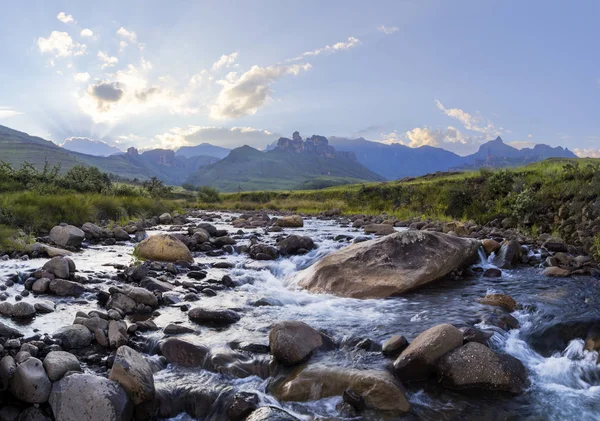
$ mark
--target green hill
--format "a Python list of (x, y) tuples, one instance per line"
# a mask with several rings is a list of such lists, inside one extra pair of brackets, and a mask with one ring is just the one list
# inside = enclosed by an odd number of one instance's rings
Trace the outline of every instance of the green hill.
[(233, 149), (227, 157), (213, 164), (202, 167), (188, 179), (189, 183), (197, 185), (207, 185), (215, 187), (222, 191), (237, 191), (240, 187), (243, 191), (256, 190), (282, 190), (295, 189), (300, 187), (310, 180), (317, 179), (327, 179), (329, 184), (344, 184), (361, 180), (374, 181), (381, 181), (382, 177), (374, 173), (347, 155), (326, 156), (315, 153), (296, 153), (279, 148), (263, 152), (248, 146)]

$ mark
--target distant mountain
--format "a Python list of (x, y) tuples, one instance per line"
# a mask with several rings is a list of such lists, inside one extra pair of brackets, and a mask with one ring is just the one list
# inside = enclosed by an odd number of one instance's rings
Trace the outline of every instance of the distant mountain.
[(270, 190), (293, 189), (304, 185), (308, 181), (318, 179), (326, 185), (365, 181), (382, 181), (383, 177), (371, 171), (358, 162), (354, 154), (346, 152), (338, 152), (328, 144), (328, 140), (321, 136), (313, 136), (303, 141), (296, 131), (292, 139), (280, 138), (276, 148), (263, 152), (248, 146), (233, 149), (227, 157), (213, 164), (202, 167), (189, 178), (188, 182), (197, 185), (212, 185), (223, 191), (237, 191), (240, 187), (243, 191), (256, 190)]
[(8, 163), (15, 167), (19, 167), (25, 162), (29, 162), (37, 168), (42, 168), (46, 161), (52, 165), (60, 164), (63, 172), (77, 165), (94, 166), (107, 173), (117, 175), (124, 178), (145, 180), (155, 176), (169, 184), (181, 184), (195, 171), (201, 166), (216, 162), (219, 158), (200, 156), (189, 159), (184, 157), (175, 157), (175, 153), (170, 150), (152, 150), (139, 155), (135, 149), (130, 147), (130, 152), (106, 157), (95, 156), (72, 151), (58, 146), (50, 141), (8, 128), (0, 125), (0, 160)]
[(212, 156), (220, 159), (224, 158), (229, 154), (230, 150), (226, 148), (217, 146), (207, 143), (202, 143), (195, 146), (184, 146), (179, 148), (176, 152), (176, 156), (183, 156), (189, 158), (202, 155), (207, 156)]
[(66, 139), (64, 143), (59, 146), (74, 152), (97, 156), (104, 156), (104, 157), (123, 152), (123, 151), (102, 141), (97, 141), (84, 137), (71, 137)]
[(363, 138), (352, 139), (337, 137), (329, 137), (330, 144), (338, 150), (354, 152), (358, 161), (371, 170), (390, 180), (402, 178), (408, 176), (417, 176), (438, 171), (444, 171), (462, 163), (462, 157), (444, 149), (427, 146), (412, 148), (399, 144), (385, 144), (378, 142), (369, 141)]
[(516, 166), (539, 161), (553, 157), (576, 158), (575, 154), (569, 150), (561, 147), (551, 147), (547, 145), (536, 145), (532, 148), (517, 149), (507, 144), (499, 137), (480, 146), (478, 152), (468, 156), (463, 157), (443, 149), (427, 146), (412, 148), (398, 144), (385, 144), (369, 141), (362, 138), (352, 139), (336, 137), (330, 137), (330, 142), (337, 150), (354, 152), (359, 162), (389, 180), (398, 179), (408, 176), (417, 176), (440, 171), (477, 169), (483, 167), (499, 168), (509, 166)]

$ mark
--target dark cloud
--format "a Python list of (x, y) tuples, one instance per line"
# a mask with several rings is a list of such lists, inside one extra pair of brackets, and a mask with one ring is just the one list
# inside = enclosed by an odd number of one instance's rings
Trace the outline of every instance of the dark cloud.
[(118, 82), (101, 82), (94, 85), (91, 85), (90, 90), (91, 95), (95, 97), (99, 102), (117, 102), (123, 97), (124, 91), (121, 84)]
[(138, 99), (143, 102), (144, 102), (151, 96), (156, 93), (160, 93), (160, 88), (154, 87), (149, 88), (139, 91), (138, 90), (135, 94), (137, 98)]

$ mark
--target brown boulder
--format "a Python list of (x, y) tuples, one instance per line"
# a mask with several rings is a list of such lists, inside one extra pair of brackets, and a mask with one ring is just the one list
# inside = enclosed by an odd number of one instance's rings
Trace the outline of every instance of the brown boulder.
[(510, 312), (514, 311), (517, 305), (516, 301), (511, 297), (505, 294), (491, 293), (493, 294), (488, 294), (479, 300), (480, 303), (495, 306), (501, 307)]
[(271, 352), (276, 360), (285, 365), (293, 365), (303, 362), (308, 359), (313, 352), (323, 345), (323, 339), (320, 333), (305, 323), (298, 321), (284, 321), (278, 323), (272, 327), (269, 337), (269, 343)]
[(150, 237), (144, 240), (137, 245), (135, 252), (136, 257), (153, 261), (166, 261), (170, 262), (183, 261), (190, 263), (195, 262), (187, 246), (182, 242), (173, 236), (168, 234), (159, 234)]

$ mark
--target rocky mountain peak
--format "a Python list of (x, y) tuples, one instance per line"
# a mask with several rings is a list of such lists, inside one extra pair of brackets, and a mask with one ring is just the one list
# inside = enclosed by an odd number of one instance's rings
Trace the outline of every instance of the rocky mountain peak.
[(347, 159), (356, 160), (356, 155), (352, 152), (336, 152), (335, 148), (329, 145), (328, 139), (324, 136), (314, 135), (304, 141), (297, 130), (292, 134), (292, 139), (281, 137), (277, 143), (277, 148), (283, 151), (295, 153), (304, 153), (313, 154), (329, 158), (342, 157)]

